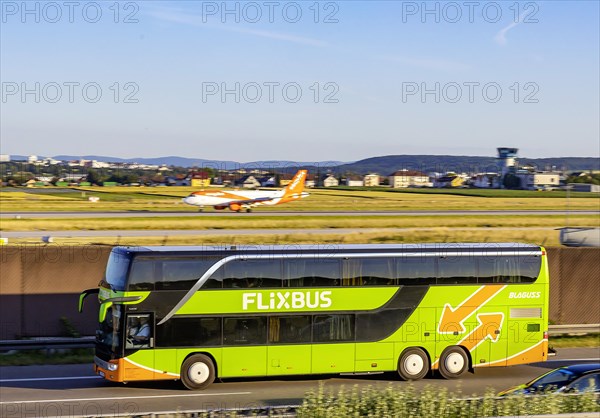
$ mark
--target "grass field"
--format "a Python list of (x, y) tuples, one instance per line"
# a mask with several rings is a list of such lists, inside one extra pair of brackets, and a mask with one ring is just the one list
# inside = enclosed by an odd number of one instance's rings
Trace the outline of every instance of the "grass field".
[[(264, 206), (254, 209), (258, 211), (371, 211), (394, 210), (564, 210), (600, 210), (600, 196), (587, 193), (572, 193), (567, 202), (565, 192), (540, 192), (497, 190), (476, 190), (460, 189), (455, 191), (442, 189), (435, 190), (415, 189), (378, 191), (313, 189), (309, 191), (311, 195), (307, 198), (297, 202), (271, 207)], [(0, 191), (1, 211), (184, 211), (193, 212), (198, 210), (182, 203), (181, 199), (195, 189), (188, 187), (135, 188), (121, 187), (97, 187), (82, 189), (19, 189), (19, 191)], [(87, 200), (90, 196), (99, 197), (99, 201), (94, 203)]]
[[(295, 228), (299, 229), (346, 228), (464, 228), (530, 228), (534, 227), (557, 228), (563, 227), (567, 219), (562, 215), (551, 215), (489, 216), (481, 215), (468, 217), (464, 216), (348, 216), (279, 216), (275, 217), (263, 216), (244, 217), (232, 216), (206, 217), (200, 216), (194, 217), (108, 218), (78, 218), (74, 219), (54, 218), (31, 218), (23, 217), (19, 219), (7, 218), (1, 220), (0, 231), (41, 231), (66, 230), (162, 230), (259, 229), (280, 229)], [(588, 227), (600, 227), (600, 217), (592, 215), (571, 215), (568, 220), (569, 226)]]

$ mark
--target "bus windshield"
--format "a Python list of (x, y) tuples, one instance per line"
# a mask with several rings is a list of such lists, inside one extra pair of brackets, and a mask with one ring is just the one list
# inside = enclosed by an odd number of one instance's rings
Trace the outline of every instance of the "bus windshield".
[(105, 282), (109, 284), (112, 291), (123, 291), (126, 289), (127, 275), (128, 269), (130, 262), (130, 256), (119, 252), (113, 251), (110, 255), (107, 265), (105, 277)]
[(98, 343), (102, 345), (112, 353), (116, 353), (120, 352), (121, 341), (120, 336), (122, 324), (121, 323), (121, 305), (114, 305), (108, 309), (105, 319), (100, 325), (100, 329), (96, 333), (96, 339)]

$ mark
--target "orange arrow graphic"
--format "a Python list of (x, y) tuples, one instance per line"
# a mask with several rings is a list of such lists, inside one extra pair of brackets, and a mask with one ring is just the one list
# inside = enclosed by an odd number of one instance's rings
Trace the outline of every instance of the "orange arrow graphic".
[(477, 317), (479, 324), (475, 329), (456, 345), (461, 345), (471, 352), (474, 349), (487, 338), (495, 342), (498, 340), (504, 317), (503, 313), (487, 313), (483, 314), (478, 314)]
[(457, 307), (453, 309), (450, 304), (445, 304), (438, 327), (438, 333), (442, 334), (465, 333), (466, 329), (463, 323), (464, 321), (503, 289), (507, 286), (503, 285), (489, 285), (481, 287)]

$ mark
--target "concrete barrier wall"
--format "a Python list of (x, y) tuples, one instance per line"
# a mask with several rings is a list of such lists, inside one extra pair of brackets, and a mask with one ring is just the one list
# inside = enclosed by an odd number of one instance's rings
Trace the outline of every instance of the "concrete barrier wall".
[[(64, 317), (81, 335), (93, 335), (97, 325), (98, 302), (95, 297), (87, 298), (83, 314), (77, 312), (78, 296), (82, 290), (96, 287), (102, 278), (111, 246), (75, 246), (50, 244), (43, 246), (0, 246), (0, 340), (40, 336), (66, 336), (66, 331), (60, 317)], [(560, 324), (600, 323), (600, 248), (548, 248), (548, 257), (551, 277), (550, 294), (550, 318), (553, 323)]]
[(548, 257), (550, 273), (550, 320), (556, 324), (600, 324), (600, 248), (576, 248), (558, 247), (548, 249)]
[(98, 307), (97, 298), (89, 297), (86, 301), (84, 312), (80, 315), (77, 310), (79, 293), (83, 290), (96, 287), (102, 278), (111, 247), (107, 246), (89, 246), (48, 245), (44, 246), (0, 246), (0, 339), (10, 339), (34, 336), (67, 336), (60, 317), (64, 317), (81, 335), (93, 335), (96, 328)]

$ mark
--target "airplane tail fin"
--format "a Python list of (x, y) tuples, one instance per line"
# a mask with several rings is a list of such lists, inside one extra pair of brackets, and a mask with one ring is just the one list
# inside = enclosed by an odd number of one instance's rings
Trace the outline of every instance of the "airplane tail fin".
[(295, 175), (290, 183), (283, 189), (284, 193), (284, 197), (299, 196), (301, 195), (304, 189), (306, 179), (307, 175), (307, 170), (299, 170)]

